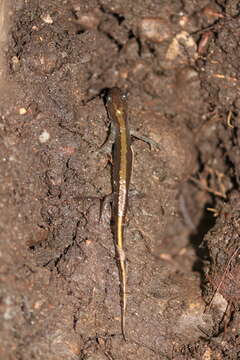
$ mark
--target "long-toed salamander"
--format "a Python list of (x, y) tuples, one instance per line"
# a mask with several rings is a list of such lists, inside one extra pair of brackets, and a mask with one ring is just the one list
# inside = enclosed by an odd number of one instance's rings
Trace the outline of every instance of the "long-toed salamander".
[(115, 137), (113, 149), (113, 207), (114, 229), (114, 240), (119, 266), (120, 285), (121, 295), (121, 325), (123, 337), (126, 341), (125, 329), (126, 307), (127, 298), (126, 291), (126, 283), (127, 279), (126, 274), (126, 262), (124, 248), (124, 225), (128, 202), (128, 194), (132, 168), (132, 161), (131, 138), (128, 125), (127, 102), (126, 95), (122, 93), (120, 89), (114, 86), (109, 92), (107, 97), (106, 106), (108, 113), (110, 119), (113, 123), (115, 133)]

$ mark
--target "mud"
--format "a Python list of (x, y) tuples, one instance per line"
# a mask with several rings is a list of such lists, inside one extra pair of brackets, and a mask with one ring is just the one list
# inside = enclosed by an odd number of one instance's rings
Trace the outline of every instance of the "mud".
[[(0, 359), (28, 360), (33, 359), (111, 359), (238, 359), (240, 355), (239, 329), (239, 252), (239, 107), (239, 6), (237, 1), (122, 1), (96, 0), (48, 1), (2, 1), (0, 23), (0, 117), (0, 198), (1, 336)], [(133, 138), (134, 163), (125, 242), (128, 276), (127, 343), (121, 337), (119, 279), (110, 224), (110, 209), (99, 222), (102, 199), (111, 192), (111, 163), (101, 148), (108, 135), (109, 123), (104, 102), (105, 89), (117, 86), (128, 92), (130, 128), (154, 140), (159, 145), (151, 148), (146, 143)]]

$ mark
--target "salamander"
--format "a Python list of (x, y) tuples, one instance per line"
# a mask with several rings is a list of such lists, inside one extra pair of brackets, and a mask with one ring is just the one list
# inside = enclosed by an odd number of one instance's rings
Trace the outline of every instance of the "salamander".
[(132, 161), (131, 138), (128, 123), (128, 116), (127, 97), (119, 88), (115, 87), (108, 92), (106, 102), (106, 106), (108, 114), (113, 126), (114, 132), (113, 157), (113, 219), (114, 223), (113, 227), (114, 241), (119, 269), (121, 304), (121, 329), (124, 340), (126, 340), (125, 327), (127, 297), (126, 290), (127, 283), (126, 266), (126, 261), (124, 249), (124, 228), (125, 220), (128, 204), (128, 195), (132, 169)]

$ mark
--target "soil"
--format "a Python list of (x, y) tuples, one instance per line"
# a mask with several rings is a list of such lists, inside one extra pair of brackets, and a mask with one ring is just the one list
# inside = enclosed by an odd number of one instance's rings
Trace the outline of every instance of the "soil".
[[(240, 225), (240, 136), (239, 65), (240, 13), (239, 2), (234, 0), (176, 0), (172, 1), (88, 0), (30, 0), (13, 1), (1, 0), (0, 37), (0, 153), (0, 254), (1, 285), (0, 289), (1, 335), (0, 360), (48, 360), (193, 359), (240, 359), (240, 285), (239, 241)], [(104, 103), (104, 93), (115, 85), (128, 94), (129, 119), (131, 129), (154, 140), (159, 145), (150, 147), (142, 141), (132, 137), (134, 161), (124, 247), (127, 259), (128, 292), (126, 326), (127, 342), (121, 336), (119, 277), (110, 222), (110, 208), (100, 222), (100, 211), (103, 198), (111, 192), (111, 162), (101, 147), (109, 134), (109, 121)]]

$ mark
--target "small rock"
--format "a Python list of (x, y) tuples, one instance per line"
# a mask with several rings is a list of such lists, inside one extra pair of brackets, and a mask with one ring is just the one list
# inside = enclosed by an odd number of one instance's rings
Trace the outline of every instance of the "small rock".
[(179, 64), (181, 64), (188, 63), (190, 58), (191, 59), (196, 60), (197, 56), (197, 46), (194, 40), (190, 34), (185, 31), (182, 31), (176, 35), (169, 46), (166, 55), (166, 59), (172, 62), (175, 61)]
[(53, 24), (53, 20), (49, 14), (45, 14), (41, 16), (41, 18), (45, 23), (49, 24)]
[(42, 133), (39, 135), (39, 139), (40, 143), (44, 143), (48, 141), (50, 139), (50, 135), (48, 131), (44, 129)]
[(171, 35), (170, 25), (168, 21), (162, 18), (158, 17), (151, 17), (147, 18), (143, 18), (139, 25), (139, 29), (140, 37), (143, 39), (145, 39), (153, 42), (160, 43), (163, 41), (168, 39)]
[(84, 30), (96, 29), (98, 27), (100, 20), (98, 16), (95, 13), (91, 12), (92, 13), (78, 14), (77, 15), (78, 17), (77, 22), (81, 27)]
[(20, 67), (20, 62), (18, 57), (17, 56), (13, 56), (11, 60), (12, 60), (12, 65), (11, 63), (13, 71), (18, 71)]
[(27, 112), (26, 108), (20, 108), (19, 111), (20, 116), (21, 115), (25, 115)]

